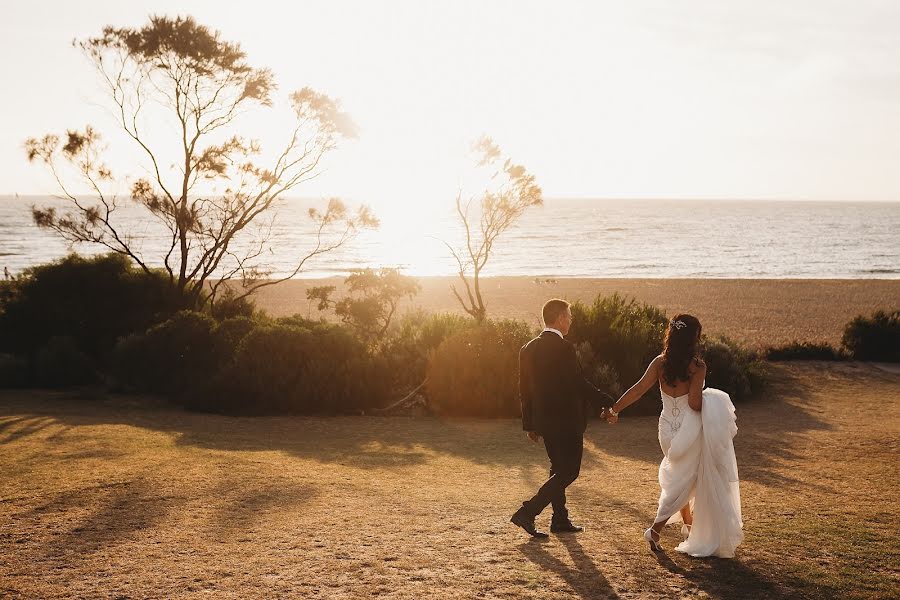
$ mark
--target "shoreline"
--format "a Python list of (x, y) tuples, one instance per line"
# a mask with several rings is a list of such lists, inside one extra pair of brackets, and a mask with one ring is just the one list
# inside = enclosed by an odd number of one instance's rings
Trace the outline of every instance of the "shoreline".
[[(661, 308), (669, 317), (678, 312), (691, 312), (701, 319), (706, 333), (715, 336), (724, 335), (752, 348), (759, 348), (797, 341), (839, 343), (845, 324), (859, 314), (869, 315), (876, 310), (900, 310), (900, 279), (781, 279), (671, 278), (590, 278), (547, 276), (494, 276), (482, 278), (482, 289), (490, 317), (522, 319), (538, 327), (541, 304), (547, 299), (557, 296), (570, 301), (590, 302), (599, 294), (608, 295), (618, 293)], [(315, 318), (323, 315), (305, 297), (306, 290), (313, 286), (336, 285), (338, 297), (342, 292), (343, 276), (311, 279), (296, 279), (265, 288), (255, 298), (257, 306), (275, 317), (297, 314)], [(418, 276), (422, 291), (410, 301), (405, 300), (400, 304), (399, 313), (417, 309), (433, 312), (464, 313), (450, 291), (450, 285), (460, 280), (453, 276)]]

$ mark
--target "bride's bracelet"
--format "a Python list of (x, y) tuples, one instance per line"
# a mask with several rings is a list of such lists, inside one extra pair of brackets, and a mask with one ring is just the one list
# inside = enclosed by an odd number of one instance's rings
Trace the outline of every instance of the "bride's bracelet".
[(607, 409), (608, 414), (612, 415), (614, 417), (618, 417), (619, 413), (614, 410), (612, 406)]

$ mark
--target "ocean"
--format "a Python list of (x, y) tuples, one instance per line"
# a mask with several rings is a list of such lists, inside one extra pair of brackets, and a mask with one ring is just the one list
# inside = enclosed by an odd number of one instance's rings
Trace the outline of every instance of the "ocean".
[[(520, 222), (499, 239), (484, 274), (561, 277), (636, 278), (779, 278), (900, 279), (900, 203), (852, 202), (697, 200), (628, 200), (552, 199), (526, 213)], [(409, 275), (453, 275), (457, 268), (444, 242), (459, 246), (463, 238), (450, 202), (437, 208), (397, 207), (385, 211), (373, 206), (382, 223), (380, 229), (362, 233), (343, 248), (311, 261), (299, 277), (320, 277), (345, 273), (354, 268), (387, 266), (400, 267)], [(0, 264), (15, 274), (28, 267), (62, 257), (72, 249), (52, 232), (38, 229), (31, 221), (31, 204), (65, 206), (61, 201), (47, 197), (0, 196)], [(313, 239), (307, 209), (320, 201), (286, 200), (280, 206), (271, 231), (271, 251), (263, 257), (277, 275), (292, 271), (297, 259), (312, 247)], [(162, 230), (143, 209), (129, 205), (120, 212), (121, 230), (128, 233), (150, 264), (160, 265), (166, 238)], [(100, 248), (83, 245), (73, 249), (84, 253), (98, 252)], [(252, 240), (244, 239), (235, 248), (248, 247)]]

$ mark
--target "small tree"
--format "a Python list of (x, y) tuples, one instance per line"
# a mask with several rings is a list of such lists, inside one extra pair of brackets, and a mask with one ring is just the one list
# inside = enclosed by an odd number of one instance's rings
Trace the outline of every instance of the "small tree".
[(451, 290), (466, 312), (480, 323), (486, 319), (487, 312), (480, 285), (480, 276), (490, 257), (495, 243), (501, 235), (513, 225), (529, 207), (543, 205), (542, 191), (535, 179), (523, 166), (513, 163), (510, 158), (502, 159), (499, 146), (489, 137), (482, 137), (472, 146), (480, 155), (478, 166), (492, 168), (490, 179), (495, 187), (484, 190), (477, 198), (479, 215), (469, 215), (474, 198), (463, 201), (461, 191), (456, 198), (456, 211), (465, 232), (465, 247), (458, 249), (445, 242), (458, 265), (458, 275), (463, 285), (465, 295), (461, 294), (455, 285), (451, 285)]
[(336, 286), (322, 286), (309, 289), (306, 296), (310, 300), (318, 300), (318, 310), (333, 309), (335, 313), (342, 321), (355, 329), (360, 337), (371, 344), (382, 339), (390, 326), (400, 301), (404, 298), (411, 298), (420, 291), (420, 286), (414, 278), (402, 274), (398, 268), (382, 268), (378, 270), (368, 268), (354, 271), (344, 280), (350, 294), (335, 302), (331, 297), (336, 290)]
[[(252, 161), (260, 152), (260, 143), (232, 132), (238, 116), (250, 109), (271, 106), (275, 82), (270, 70), (250, 67), (239, 44), (228, 42), (191, 18), (155, 16), (141, 29), (105, 27), (101, 36), (74, 42), (100, 74), (120, 127), (146, 158), (150, 177), (133, 180), (128, 200), (144, 207), (168, 232), (170, 243), (162, 256), (145, 257), (118, 220), (119, 199), (109, 190), (116, 178), (101, 157), (104, 149), (100, 133), (92, 127), (26, 141), (27, 159), (42, 162), (49, 168), (71, 206), (63, 215), (51, 207), (33, 207), (35, 224), (53, 230), (70, 243), (90, 243), (127, 256), (146, 271), (161, 265), (176, 288), (198, 308), (213, 303), (222, 284), (239, 276), (243, 285), (238, 297), (297, 275), (309, 259), (342, 246), (362, 227), (375, 227), (377, 222), (365, 206), (352, 215), (338, 199), (330, 200), (325, 211), (309, 210), (315, 226), (310, 250), (296, 260), (296, 268), (284, 278), (266, 279), (272, 272), (258, 260), (269, 249), (270, 211), (280, 198), (317, 174), (322, 158), (335, 148), (339, 139), (356, 136), (356, 126), (335, 100), (306, 87), (289, 96), (295, 119), (283, 149), (266, 167)], [(155, 146), (153, 131), (165, 131), (161, 123), (175, 124), (177, 155), (173, 168), (166, 171), (167, 157)], [(64, 180), (61, 165), (70, 165), (91, 193), (79, 196)], [(225, 192), (207, 196), (196, 194), (198, 182), (221, 183)], [(234, 240), (248, 235), (245, 251), (235, 252)], [(147, 115), (155, 106), (163, 112)]]

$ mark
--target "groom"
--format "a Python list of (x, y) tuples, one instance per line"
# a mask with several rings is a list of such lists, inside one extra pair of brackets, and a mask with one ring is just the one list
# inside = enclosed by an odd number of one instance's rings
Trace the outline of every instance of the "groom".
[(535, 537), (549, 537), (546, 533), (536, 529), (534, 519), (548, 505), (552, 505), (551, 533), (581, 532), (584, 528), (571, 523), (566, 506), (565, 490), (579, 475), (583, 449), (583, 435), (586, 429), (590, 407), (600, 411), (600, 417), (608, 418), (607, 406), (612, 399), (596, 388), (582, 375), (574, 346), (564, 339), (572, 323), (572, 315), (569, 303), (559, 299), (552, 299), (543, 304), (542, 319), (545, 326), (540, 335), (530, 341), (519, 351), (519, 381), (523, 427), (529, 439), (538, 443), (542, 437), (551, 466), (549, 478), (531, 499), (524, 502), (522, 507), (512, 515), (511, 522)]

